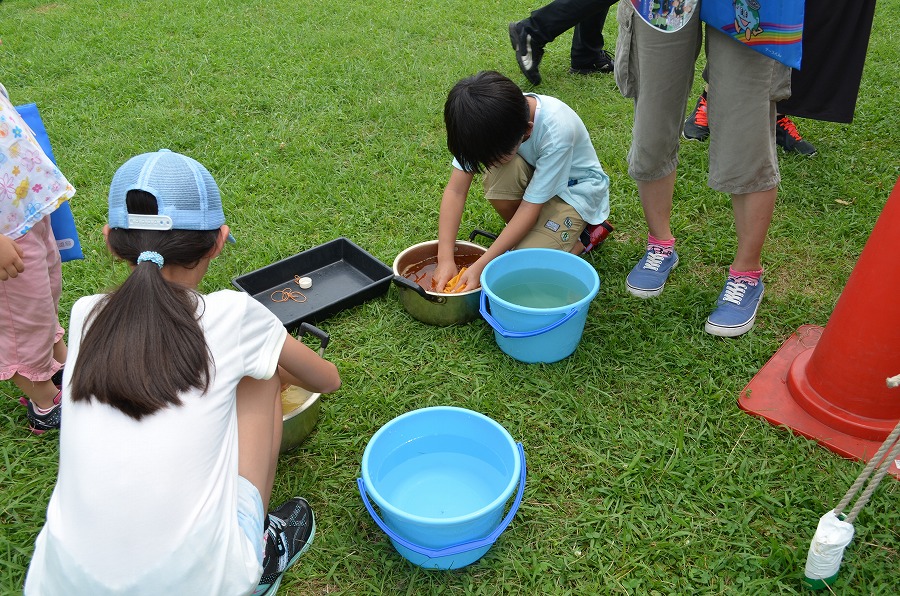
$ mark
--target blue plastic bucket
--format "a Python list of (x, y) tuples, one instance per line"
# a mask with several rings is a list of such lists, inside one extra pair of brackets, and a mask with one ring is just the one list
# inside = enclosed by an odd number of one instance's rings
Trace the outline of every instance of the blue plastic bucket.
[[(525, 452), (501, 425), (480, 413), (458, 407), (438, 406), (411, 411), (392, 420), (376, 432), (365, 448), (358, 485), (361, 498), (376, 524), (388, 535), (397, 551), (410, 562), (428, 569), (456, 569), (472, 563), (483, 556), (512, 520), (521, 502), (525, 481)], [(518, 484), (516, 499), (504, 518), (503, 511)], [(369, 498), (377, 504), (381, 515), (376, 512)]]
[(580, 342), (591, 301), (599, 291), (600, 279), (592, 265), (574, 254), (552, 249), (530, 248), (507, 252), (488, 263), (481, 275), (482, 292), (480, 310), (483, 317), (494, 330), (496, 342), (503, 352), (522, 362), (555, 362), (572, 354)]

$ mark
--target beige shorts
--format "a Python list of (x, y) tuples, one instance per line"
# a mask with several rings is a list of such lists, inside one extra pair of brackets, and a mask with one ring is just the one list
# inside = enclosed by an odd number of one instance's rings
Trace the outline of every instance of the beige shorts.
[[(586, 223), (574, 208), (559, 197), (555, 196), (542, 205), (541, 213), (535, 225), (517, 245), (516, 249), (527, 248), (550, 248), (571, 252), (577, 242)], [(490, 201), (504, 200), (521, 201), (535, 169), (518, 155), (508, 163), (487, 170), (483, 177), (485, 197)]]
[[(749, 48), (712, 27), (707, 27), (705, 48), (709, 75), (708, 112), (710, 132), (708, 185), (716, 191), (739, 194), (769, 190), (777, 185), (780, 179), (775, 144), (775, 102), (790, 96), (790, 68)], [(701, 20), (696, 16), (683, 28), (674, 33), (658, 31), (642, 22), (629, 2), (620, 2), (617, 15), (619, 26), (616, 53), (615, 76), (622, 95), (634, 99), (635, 109), (632, 144), (628, 154), (629, 174), (634, 180), (651, 181), (662, 178), (674, 171), (678, 163), (678, 152), (687, 104), (703, 39)]]

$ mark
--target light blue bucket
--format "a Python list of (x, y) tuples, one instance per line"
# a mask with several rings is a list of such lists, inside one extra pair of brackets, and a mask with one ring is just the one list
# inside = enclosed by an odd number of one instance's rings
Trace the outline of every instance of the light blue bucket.
[[(411, 411), (392, 420), (374, 434), (364, 450), (358, 487), (362, 500), (375, 523), (387, 534), (397, 551), (410, 562), (428, 569), (456, 569), (472, 563), (482, 557), (511, 522), (522, 500), (525, 482), (525, 457), (523, 449), (501, 425), (480, 413), (458, 407), (438, 406)], [(504, 518), (503, 511), (518, 484), (515, 500)], [(369, 498), (376, 503), (382, 515), (377, 514)]]
[(488, 263), (481, 275), (482, 289), (480, 311), (483, 317), (494, 330), (496, 342), (503, 352), (522, 362), (555, 362), (572, 354), (579, 344), (584, 328), (590, 303), (600, 289), (600, 279), (595, 269), (585, 260), (573, 254), (554, 249), (530, 248), (507, 252)]

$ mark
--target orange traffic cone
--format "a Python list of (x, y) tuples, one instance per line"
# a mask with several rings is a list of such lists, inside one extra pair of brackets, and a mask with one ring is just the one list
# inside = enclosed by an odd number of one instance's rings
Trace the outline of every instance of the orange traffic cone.
[[(900, 373), (900, 307), (896, 304), (900, 293), (900, 268), (896, 261), (896, 244), (900, 236), (900, 179), (898, 179), (825, 328), (811, 325), (801, 326), (763, 367), (743, 390), (739, 399), (739, 407), (778, 425), (787, 426), (796, 433), (815, 440), (844, 457), (869, 461), (900, 420), (900, 398), (888, 388), (885, 380)], [(900, 463), (894, 461), (889, 472), (900, 478)]]

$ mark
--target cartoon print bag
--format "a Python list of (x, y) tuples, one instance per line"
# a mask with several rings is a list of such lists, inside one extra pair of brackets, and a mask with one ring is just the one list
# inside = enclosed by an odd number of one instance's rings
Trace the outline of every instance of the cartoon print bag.
[(700, 10), (701, 20), (725, 33), (734, 39), (763, 54), (795, 69), (800, 69), (802, 54), (802, 33), (804, 17), (804, 0), (702, 0)]
[[(65, 262), (84, 258), (69, 201), (65, 201), (54, 211), (50, 215), (51, 224), (62, 261)], [(41, 148), (54, 164), (56, 163), (51, 147), (48, 135), (35, 103), (16, 106), (16, 110), (32, 131)]]
[(695, 13), (698, 0), (630, 0), (635, 11), (642, 21), (660, 31), (671, 33), (678, 31), (686, 25)]

